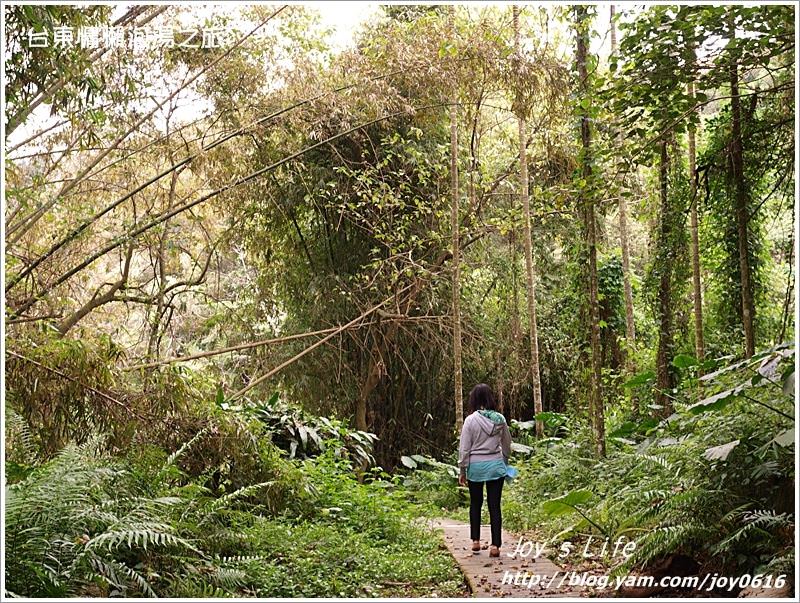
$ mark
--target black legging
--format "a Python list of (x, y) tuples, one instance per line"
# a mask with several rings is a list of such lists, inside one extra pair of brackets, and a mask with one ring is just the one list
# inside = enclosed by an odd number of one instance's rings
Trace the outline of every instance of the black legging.
[(480, 482), (467, 481), (470, 495), (470, 531), (472, 540), (480, 540), (481, 512), (483, 501), (483, 485), (486, 484), (487, 498), (491, 528), (492, 546), (501, 547), (502, 520), (501, 515), (501, 496), (504, 479), (502, 477), (495, 480)]

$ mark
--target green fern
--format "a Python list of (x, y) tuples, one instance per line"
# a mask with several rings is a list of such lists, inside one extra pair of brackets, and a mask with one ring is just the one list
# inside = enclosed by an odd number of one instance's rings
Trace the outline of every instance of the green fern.
[(777, 531), (782, 528), (791, 529), (794, 525), (790, 515), (786, 513), (778, 514), (774, 511), (760, 510), (743, 512), (739, 513), (743, 525), (713, 547), (712, 551), (717, 554), (728, 552), (735, 547), (746, 543), (751, 549), (758, 545), (759, 540), (770, 540)]
[(151, 548), (162, 547), (181, 547), (198, 552), (188, 541), (173, 534), (169, 525), (156, 522), (149, 522), (114, 526), (108, 530), (91, 538), (85, 545), (87, 550), (105, 549), (110, 551), (124, 546), (130, 549), (142, 548), (145, 552), (149, 545)]
[(175, 451), (169, 455), (166, 461), (157, 474), (154, 480), (156, 484), (161, 484), (170, 472), (176, 465), (177, 461), (185, 454), (199, 441), (206, 435), (207, 429), (203, 428), (189, 440), (182, 445)]
[(131, 590), (152, 597), (157, 591), (146, 577), (131, 567), (129, 561), (152, 551), (177, 548), (197, 554), (197, 550), (189, 541), (177, 534), (171, 524), (164, 520), (164, 512), (180, 502), (176, 497), (146, 497), (135, 495), (127, 473), (110, 464), (110, 460), (97, 454), (95, 440), (80, 446), (68, 446), (49, 462), (37, 469), (23, 481), (6, 488), (6, 580), (9, 590), (24, 596), (80, 596), (98, 578), (110, 588), (120, 591)]
[(5, 462), (30, 463), (32, 459), (38, 458), (39, 453), (38, 446), (36, 446), (34, 436), (28, 424), (22, 416), (7, 403), (5, 409)]
[(246, 571), (240, 569), (225, 567), (217, 567), (211, 576), (213, 582), (222, 588), (229, 591), (233, 591), (246, 585), (248, 581), (248, 575)]
[(244, 487), (213, 500), (203, 514), (198, 523), (198, 527), (202, 526), (207, 522), (213, 519), (223, 510), (228, 508), (237, 501), (251, 496), (264, 489), (268, 489), (274, 485), (275, 481), (269, 481)]
[[(123, 563), (109, 560), (105, 560), (99, 557), (92, 555), (89, 559), (89, 564), (96, 574), (113, 588), (117, 590), (124, 596), (131, 587), (140, 592), (145, 596), (154, 598), (158, 596), (145, 577), (138, 572)], [(127, 581), (119, 577), (119, 574), (123, 574)]]
[(661, 526), (649, 532), (640, 540), (632, 556), (614, 570), (613, 575), (621, 575), (629, 572), (634, 565), (645, 566), (654, 560), (676, 551), (688, 549), (691, 543), (699, 542), (708, 537), (713, 532), (711, 528), (698, 522), (688, 522), (683, 524)]
[(789, 548), (785, 553), (775, 557), (769, 561), (766, 565), (761, 568), (759, 568), (761, 572), (767, 575), (778, 575), (782, 573), (785, 574), (792, 575), (795, 570), (795, 552), (793, 548)]

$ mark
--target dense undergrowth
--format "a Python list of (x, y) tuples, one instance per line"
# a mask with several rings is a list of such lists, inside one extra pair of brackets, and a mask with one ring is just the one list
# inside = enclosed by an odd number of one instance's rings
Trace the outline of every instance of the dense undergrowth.
[[(465, 592), (461, 576), (438, 538), (416, 523), (421, 516), (453, 515), (466, 520), (467, 493), (458, 486), (454, 457), (438, 460), (418, 455), (404, 456), (394, 476), (375, 466), (371, 453), (375, 436), (350, 429), (341, 421), (307, 414), (274, 396), (266, 401), (190, 403), (211, 391), (188, 375), (162, 374), (147, 387), (172, 399), (157, 422), (122, 421), (113, 406), (105, 417), (97, 400), (62, 389), (27, 391), (48, 384), (17, 377), (18, 388), (6, 391), (6, 594), (24, 596), (334, 596), (459, 595)], [(535, 440), (532, 421), (512, 423), (518, 479), (506, 487), (503, 501), (505, 527), (537, 539), (547, 539), (552, 549), (565, 540), (579, 544), (569, 561), (578, 562), (581, 543), (622, 537), (637, 544), (630, 558), (604, 556), (603, 565), (617, 573), (646, 572), (676, 554), (690, 558), (700, 570), (733, 573), (794, 574), (794, 345), (785, 344), (738, 362), (725, 359), (699, 366), (688, 356), (675, 357), (682, 380), (671, 396), (674, 409), (670, 414), (652, 404), (652, 373), (630, 379), (623, 397), (608, 409), (608, 456), (599, 461), (592, 456), (591, 437), (581, 419), (545, 412), (547, 438)], [(45, 430), (30, 429), (45, 412), (70, 443), (53, 452)], [(105, 357), (64, 349), (88, 372)], [(632, 397), (642, 410), (631, 414)], [(134, 406), (141, 413), (153, 408)]]
[(435, 595), (452, 596), (464, 593), (463, 579), (437, 537), (415, 523), (416, 512), (396, 480), (378, 468), (368, 469), (359, 480), (353, 468), (369, 457), (372, 435), (348, 430), (340, 422), (311, 417), (273, 398), (268, 403), (232, 408), (220, 403), (197, 423), (204, 426), (171, 454), (157, 444), (138, 445), (122, 455), (109, 452), (108, 437), (94, 436), (79, 444), (70, 444), (45, 462), (24, 465), (19, 460), (37, 458), (37, 441), (20, 415), (7, 406), (6, 585), (6, 596), (51, 597), (79, 596), (260, 597)]
[[(726, 359), (703, 366), (704, 375), (698, 379), (699, 368), (692, 358), (680, 355), (676, 360), (684, 377), (680, 387), (671, 393), (675, 411), (665, 418), (652, 418), (664, 409), (651, 407), (647, 416), (632, 417), (621, 410), (611, 415), (608, 458), (598, 461), (592, 456), (591, 437), (586, 428), (562, 415), (547, 414), (550, 437), (537, 442), (530, 436), (532, 423), (512, 423), (515, 439), (528, 454), (517, 454), (513, 461), (521, 475), (503, 493), (504, 527), (548, 542), (551, 551), (568, 541), (576, 545), (563, 562), (579, 561), (589, 537), (596, 545), (608, 538), (612, 544), (619, 538), (637, 543), (628, 559), (609, 548), (602, 562), (617, 574), (651, 569), (677, 554), (691, 559), (699, 570), (737, 576), (743, 573), (794, 574), (794, 490), (794, 344), (763, 351), (747, 361), (734, 362)], [(428, 460), (406, 480), (433, 512), (444, 512), (465, 519), (467, 496), (456, 491), (452, 465)], [(631, 380), (627, 389), (644, 404), (652, 387), (652, 374), (643, 374)], [(591, 545), (589, 550), (598, 555), (600, 546)]]

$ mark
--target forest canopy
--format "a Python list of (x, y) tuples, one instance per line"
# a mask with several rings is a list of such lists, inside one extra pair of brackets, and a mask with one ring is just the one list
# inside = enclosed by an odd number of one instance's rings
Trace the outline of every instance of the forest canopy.
[[(795, 6), (791, 5), (388, 5), (375, 8), (341, 45), (314, 5), (189, 5), (4, 5), (4, 342), (6, 529), (6, 591), (23, 596), (392, 596), (413, 582), (421, 594), (463, 595), (463, 586), (445, 555), (433, 552), (429, 566), (403, 553), (417, 542), (435, 552), (436, 539), (408, 531), (409, 500), (441, 510), (463, 505), (450, 472), (470, 388), (490, 383), (530, 471), (514, 492), (511, 526), (558, 531), (539, 503), (583, 486), (604, 503), (609, 535), (626, 512), (653, 535), (635, 562), (640, 569), (678, 551), (713, 569), (789, 568), (794, 575), (794, 437), (796, 298)], [(292, 528), (299, 542), (314, 542), (322, 530), (337, 547), (362, 547), (380, 559), (380, 568), (356, 564), (328, 582), (308, 583), (302, 559), (291, 559), (292, 581), (253, 561)], [(360, 589), (389, 567), (400, 573), (373, 593)], [(687, 494), (666, 504), (644, 482)], [(164, 555), (138, 557), (132, 534)], [(59, 490), (65, 498), (44, 516), (36, 509)], [(208, 565), (187, 569), (176, 557), (196, 555)], [(682, 520), (721, 521), (717, 533)], [(644, 457), (664, 460), (648, 479)], [(45, 553), (59, 562), (41, 569)], [(606, 482), (590, 481), (589, 466)]]

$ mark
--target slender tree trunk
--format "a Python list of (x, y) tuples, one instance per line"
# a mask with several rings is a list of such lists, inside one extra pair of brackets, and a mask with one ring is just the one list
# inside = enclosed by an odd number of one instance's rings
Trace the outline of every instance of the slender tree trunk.
[[(497, 401), (499, 412), (506, 414), (505, 401), (505, 382), (503, 370), (502, 354), (500, 348), (497, 348), (494, 361), (495, 369), (497, 376)], [(506, 416), (507, 420), (509, 418), (507, 414)]]
[[(158, 240), (156, 263), (154, 267), (154, 272), (158, 281), (158, 290), (156, 308), (151, 322), (147, 348), (147, 360), (158, 360), (160, 348), (159, 344), (160, 340), (161, 322), (165, 307), (166, 281), (167, 275), (165, 254), (166, 245), (170, 229), (170, 222), (166, 221)], [(173, 208), (176, 198), (178, 179), (180, 172), (176, 171), (171, 174), (167, 209)], [(170, 135), (170, 123), (174, 110), (174, 104), (171, 102), (166, 122), (166, 136)], [(170, 150), (169, 157), (170, 163), (174, 165), (174, 152)]]
[[(696, 166), (696, 152), (695, 129), (694, 125), (690, 125), (688, 129), (688, 174), (690, 181), (690, 196), (691, 200), (690, 211), (691, 258), (692, 266), (693, 294), (694, 325), (695, 339), (695, 354), (698, 361), (702, 362), (704, 357), (703, 313), (702, 306), (702, 294), (699, 253), (698, 219), (697, 206), (697, 191), (695, 174)], [(687, 91), (690, 98), (694, 99), (694, 82), (688, 82)]]
[[(738, 61), (734, 52), (730, 59), (731, 129), (732, 133), (731, 150), (731, 165), (735, 196), (735, 209), (737, 224), (741, 293), (741, 316), (744, 333), (745, 357), (750, 358), (755, 353), (755, 340), (754, 323), (755, 311), (751, 279), (751, 272), (749, 260), (748, 225), (749, 220), (748, 209), (749, 204), (747, 187), (745, 182), (743, 160), (743, 148), (741, 128), (741, 107), (738, 83)], [(733, 13), (729, 8), (728, 21), (731, 39), (735, 39), (735, 25), (733, 19)]]
[(794, 290), (795, 270), (793, 269), (794, 249), (795, 234), (792, 230), (791, 239), (788, 248), (788, 273), (781, 322), (781, 328), (777, 342), (784, 342), (790, 318), (790, 310), (793, 297), (792, 293)]
[(369, 426), (367, 420), (367, 413), (368, 401), (371, 394), (378, 385), (383, 374), (383, 362), (371, 359), (367, 377), (360, 390), (358, 399), (356, 401), (355, 415), (354, 420), (356, 429), (360, 431), (367, 431)]
[(628, 371), (632, 373), (636, 371), (633, 356), (630, 352), (635, 343), (636, 335), (634, 317), (634, 312), (631, 277), (629, 246), (627, 224), (627, 202), (624, 195), (620, 195), (619, 206), (619, 222), (623, 277), (624, 294), (626, 325), (626, 366)]
[[(625, 359), (626, 369), (630, 374), (635, 373), (636, 369), (632, 351), (636, 339), (632, 290), (627, 222), (627, 201), (625, 195), (620, 194), (618, 212), (623, 280), (626, 326), (626, 342)], [(615, 54), (617, 46), (616, 28), (614, 20), (615, 8), (613, 3), (610, 7), (610, 23), (611, 53)], [(621, 142), (619, 132), (616, 139)], [(639, 411), (637, 406), (633, 411)], [(634, 398), (634, 405), (638, 404)]]
[[(589, 115), (585, 112), (581, 117), (581, 159), (582, 177), (587, 182), (582, 191), (588, 253), (591, 366), (589, 406), (594, 438), (595, 454), (599, 457), (605, 456), (604, 413), (601, 385), (602, 362), (600, 338), (597, 263), (597, 238), (594, 205), (594, 188), (591, 184), (592, 174), (590, 161), (591, 147), (591, 135)], [(577, 42), (576, 57), (581, 99), (589, 99), (587, 63), (587, 48), (588, 44), (586, 30), (588, 26), (588, 12), (586, 6), (577, 6), (576, 11), (576, 26)]]
[(158, 290), (156, 304), (151, 321), (146, 356), (150, 361), (154, 360), (158, 360), (158, 336), (160, 329), (161, 318), (164, 310), (165, 299), (166, 277), (165, 246), (168, 229), (166, 225), (164, 231), (159, 238), (157, 251), (156, 262), (154, 269), (158, 279)]
[[(451, 187), (451, 222), (453, 266), (452, 289), (453, 335), (454, 392), (455, 416), (455, 432), (459, 434), (464, 420), (462, 377), (462, 352), (461, 329), (460, 300), (460, 258), (459, 235), (459, 180), (457, 160), (458, 156), (457, 95), (457, 88), (453, 85), (450, 110), (450, 165)], [(455, 36), (455, 6), (451, 9), (452, 31)]]
[(670, 250), (673, 233), (671, 232), (672, 220), (668, 194), (668, 142), (665, 136), (660, 142), (659, 183), (660, 193), (660, 221), (659, 246), (657, 263), (660, 274), (657, 305), (658, 313), (659, 337), (656, 358), (657, 383), (656, 402), (663, 407), (662, 412), (665, 416), (671, 414), (671, 400), (667, 394), (673, 387), (673, 374), (671, 368), (672, 346), (672, 324), (671, 281)]
[(514, 353), (516, 358), (518, 354), (519, 344), (521, 337), (520, 321), (519, 302), (519, 296), (518, 263), (516, 230), (513, 227), (509, 236), (512, 253), (512, 310), (511, 329)]
[(509, 397), (516, 411), (517, 417), (525, 407), (525, 401), (518, 398), (517, 394), (518, 384), (516, 376), (520, 374), (520, 369), (524, 361), (520, 351), (522, 339), (520, 312), (520, 282), (518, 270), (518, 252), (516, 227), (512, 227), (509, 237), (511, 248), (511, 289), (512, 293), (511, 326), (512, 351), (509, 357), (513, 363), (513, 369), (510, 373), (511, 377)]
[[(531, 374), (535, 414), (539, 415), (543, 410), (539, 361), (538, 336), (536, 309), (534, 268), (532, 256), (531, 215), (530, 207), (527, 162), (527, 130), (523, 107), (518, 107), (518, 122), (520, 162), (519, 176), (520, 180), (520, 194), (523, 206), (525, 225), (525, 254), (527, 281), (527, 291), (530, 334)], [(513, 9), (515, 40), (515, 50), (518, 60), (522, 59), (520, 46), (519, 19), (519, 8), (515, 5)], [(542, 420), (536, 420), (536, 432), (538, 438), (544, 435), (544, 426)]]

